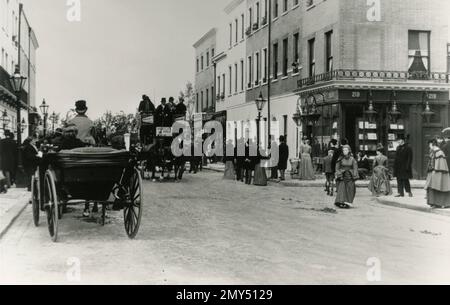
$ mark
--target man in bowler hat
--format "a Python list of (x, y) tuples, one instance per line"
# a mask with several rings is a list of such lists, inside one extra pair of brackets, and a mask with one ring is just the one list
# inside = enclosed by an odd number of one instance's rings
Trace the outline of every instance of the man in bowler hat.
[(75, 110), (77, 114), (77, 116), (68, 122), (68, 125), (74, 125), (77, 127), (78, 131), (77, 138), (81, 140), (82, 142), (87, 143), (89, 138), (91, 137), (91, 133), (94, 126), (94, 124), (86, 115), (86, 113), (88, 109), (86, 103), (86, 101), (82, 100), (80, 100), (75, 103)]

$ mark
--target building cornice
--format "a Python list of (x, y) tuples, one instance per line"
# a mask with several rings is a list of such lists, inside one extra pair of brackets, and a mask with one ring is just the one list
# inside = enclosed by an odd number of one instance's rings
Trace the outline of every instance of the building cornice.
[(222, 52), (218, 54), (212, 58), (212, 61), (217, 63), (218, 62), (222, 60), (227, 57), (227, 54), (224, 52)]
[(245, 1), (243, 0), (234, 0), (232, 1), (225, 7), (224, 12), (228, 14), (229, 14), (238, 6)]
[(196, 48), (197, 48), (206, 40), (211, 37), (215, 36), (216, 32), (217, 32), (216, 28), (213, 28), (204, 35), (198, 41), (194, 43), (193, 47)]

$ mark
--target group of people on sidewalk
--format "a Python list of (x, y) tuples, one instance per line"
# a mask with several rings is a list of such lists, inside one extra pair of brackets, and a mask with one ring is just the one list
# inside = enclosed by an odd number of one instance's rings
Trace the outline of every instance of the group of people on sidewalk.
[[(239, 138), (236, 147), (230, 140), (226, 144), (225, 151), (227, 152), (224, 158), (225, 168), (224, 178), (227, 179), (243, 182), (248, 185), (265, 186), (267, 185), (268, 179), (266, 172), (266, 167), (262, 166), (261, 161), (265, 159), (269, 160), (271, 156), (262, 156), (258, 146), (254, 145), (254, 141), (251, 139), (246, 140), (242, 138)], [(280, 136), (278, 145), (275, 141), (271, 143), (273, 149), (276, 144), (276, 149), (278, 149), (278, 161), (276, 165), (271, 168), (272, 173), (270, 179), (279, 179), (279, 181), (285, 180), (285, 174), (287, 169), (287, 165), (289, 157), (289, 148), (286, 142), (285, 136)], [(244, 151), (240, 152), (239, 148), (244, 146)]]
[(17, 151), (18, 149), (16, 141), (14, 139), (14, 133), (10, 132), (9, 130), (5, 130), (4, 135), (6, 137), (0, 140), (0, 193), (6, 193), (8, 189), (15, 184), (16, 177), (17, 163), (18, 162), (17, 155)]
[[(368, 188), (375, 197), (388, 196), (393, 194), (391, 183), (392, 177), (396, 177), (398, 194), (394, 197), (414, 197), (410, 181), (413, 177), (413, 151), (402, 136), (398, 142), (393, 168), (393, 173), (390, 172), (388, 158), (385, 154), (385, 147), (381, 144), (377, 144), (376, 155), (371, 161), (364, 152), (359, 152), (355, 157), (347, 140), (343, 139), (339, 145), (337, 140), (331, 140), (328, 146), (328, 155), (321, 160), (321, 165), (326, 177), (325, 192), (332, 197), (336, 188), (335, 205), (340, 208), (353, 208), (356, 194), (356, 181), (362, 179), (370, 179)], [(427, 192), (427, 202), (431, 207), (440, 208), (450, 208), (450, 176), (449, 172), (450, 156), (450, 135), (429, 141), (430, 150), (428, 176), (425, 188)], [(245, 157), (237, 158), (233, 156), (225, 158), (225, 178), (234, 179), (250, 184), (254, 176), (254, 185), (267, 185), (260, 182), (256, 164), (260, 163), (262, 157), (249, 158)], [(306, 139), (300, 147), (301, 165), (300, 175), (301, 179), (313, 179), (314, 175), (311, 157), (311, 147)], [(284, 180), (289, 156), (289, 149), (285, 142), (285, 137), (280, 137), (280, 156), (278, 166), (272, 172), (272, 178), (280, 173), (280, 180)], [(248, 153), (248, 142), (246, 148), (246, 157)], [(265, 169), (261, 171), (265, 177)], [(256, 172), (252, 177), (252, 171)]]

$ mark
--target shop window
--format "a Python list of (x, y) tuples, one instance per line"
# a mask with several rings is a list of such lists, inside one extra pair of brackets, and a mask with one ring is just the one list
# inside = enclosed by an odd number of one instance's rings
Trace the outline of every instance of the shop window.
[(428, 75), (430, 66), (430, 32), (420, 31), (409, 31), (409, 54), (408, 52), (409, 64), (408, 71), (412, 74), (417, 76), (424, 75)]

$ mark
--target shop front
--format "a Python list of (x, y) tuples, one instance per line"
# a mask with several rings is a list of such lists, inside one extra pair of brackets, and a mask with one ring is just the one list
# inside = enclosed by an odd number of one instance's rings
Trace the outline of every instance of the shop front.
[(321, 146), (324, 152), (331, 139), (341, 140), (346, 139), (354, 152), (362, 151), (373, 159), (376, 154), (377, 144), (383, 144), (384, 152), (388, 157), (392, 168), (399, 141), (403, 137), (413, 150), (413, 174), (416, 179), (424, 179), (427, 174), (428, 150), (427, 142), (441, 134), (442, 130), (450, 125), (449, 93), (448, 80), (436, 82), (429, 81), (424, 84), (409, 84), (409, 81), (386, 83), (381, 86), (366, 79), (362, 82), (344, 82), (331, 78), (323, 83), (299, 88), (297, 93), (301, 98), (300, 110), (302, 118), (302, 127), (304, 135), (310, 138), (315, 138)]

